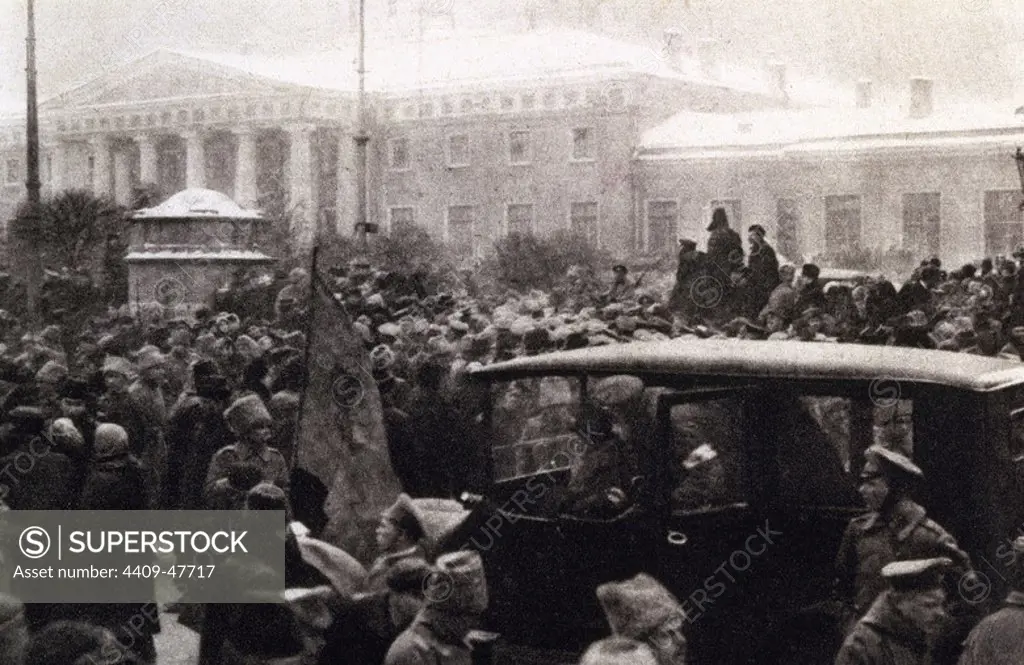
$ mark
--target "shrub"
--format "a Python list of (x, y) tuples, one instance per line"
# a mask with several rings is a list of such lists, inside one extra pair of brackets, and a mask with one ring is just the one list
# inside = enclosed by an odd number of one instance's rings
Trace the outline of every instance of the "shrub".
[(592, 246), (582, 237), (563, 230), (544, 238), (531, 235), (512, 234), (496, 241), (491, 254), (485, 260), (482, 271), (493, 282), (518, 291), (527, 291), (533, 289), (550, 290), (561, 281), (570, 267), (577, 265), (597, 273), (607, 268), (612, 260), (610, 254)]

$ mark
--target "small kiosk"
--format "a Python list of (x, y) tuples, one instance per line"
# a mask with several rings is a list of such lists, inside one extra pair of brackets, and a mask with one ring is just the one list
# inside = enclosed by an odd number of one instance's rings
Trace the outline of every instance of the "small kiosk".
[(189, 312), (212, 301), (214, 292), (242, 270), (270, 267), (276, 261), (261, 250), (268, 237), (268, 221), (260, 212), (244, 209), (223, 193), (205, 189), (188, 189), (172, 196), (157, 206), (138, 210), (132, 216), (127, 262), (129, 274), (129, 303), (133, 309), (156, 302), (168, 310)]

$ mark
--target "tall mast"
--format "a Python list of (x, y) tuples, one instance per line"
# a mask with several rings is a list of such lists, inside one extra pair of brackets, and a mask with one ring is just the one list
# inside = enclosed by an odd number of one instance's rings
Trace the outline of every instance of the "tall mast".
[(26, 68), (27, 102), (26, 136), (27, 146), (27, 178), (26, 183), (28, 203), (35, 208), (40, 202), (39, 146), (37, 97), (36, 86), (34, 1), (27, 0), (28, 17), (26, 46), (27, 50)]
[(358, 108), (357, 129), (354, 137), (357, 153), (357, 209), (356, 232), (364, 252), (368, 249), (367, 226), (367, 147), (369, 140), (367, 132), (367, 116), (365, 93), (365, 0), (359, 0), (359, 46), (357, 70), (358, 74)]

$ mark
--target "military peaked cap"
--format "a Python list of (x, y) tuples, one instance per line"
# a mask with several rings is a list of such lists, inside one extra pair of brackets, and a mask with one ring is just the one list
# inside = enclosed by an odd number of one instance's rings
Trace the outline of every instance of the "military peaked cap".
[(942, 574), (950, 569), (953, 563), (948, 557), (911, 560), (892, 562), (881, 569), (881, 576), (886, 579), (894, 590), (902, 591), (927, 590), (940, 587), (942, 583)]
[(924, 477), (923, 471), (909, 459), (901, 454), (878, 445), (873, 445), (865, 451), (867, 462), (862, 473), (862, 477), (871, 477), (879, 475), (894, 476), (899, 476), (916, 479), (920, 479)]

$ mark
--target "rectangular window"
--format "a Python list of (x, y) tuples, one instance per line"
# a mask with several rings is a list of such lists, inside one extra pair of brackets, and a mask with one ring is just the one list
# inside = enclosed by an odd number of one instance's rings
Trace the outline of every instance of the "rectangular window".
[(825, 215), (826, 249), (827, 253), (836, 253), (859, 248), (861, 240), (861, 197), (856, 195), (833, 195), (825, 197)]
[(388, 141), (388, 162), (389, 168), (396, 170), (404, 170), (410, 168), (411, 159), (410, 161), (409, 138), (393, 138)]
[(415, 225), (414, 207), (404, 206), (401, 207), (394, 207), (390, 208), (390, 230), (393, 231), (400, 229), (406, 229)]
[(902, 198), (903, 210), (903, 249), (912, 251), (915, 256), (939, 254), (940, 244), (940, 215), (941, 193), (912, 193), (904, 194)]
[(1003, 255), (1009, 257), (1013, 252), (1024, 240), (1022, 233), (1022, 223), (1024, 219), (1022, 212), (1018, 207), (1021, 201), (1021, 192), (1017, 190), (997, 190), (984, 192), (984, 212), (986, 255), (992, 256)]
[(678, 203), (674, 201), (649, 201), (647, 211), (647, 250), (650, 252), (675, 251), (675, 238), (678, 227)]
[(730, 227), (743, 235), (742, 212), (741, 201), (738, 199), (725, 199), (723, 200), (715, 200), (711, 201), (711, 210), (713, 211), (718, 208), (723, 208), (726, 212)]
[(533, 204), (511, 204), (507, 206), (507, 226), (508, 234), (528, 235), (533, 232)]
[(799, 208), (796, 199), (783, 198), (777, 200), (777, 209), (776, 218), (777, 222), (776, 235), (776, 248), (780, 256), (780, 263), (783, 256), (790, 261), (800, 262), (798, 231), (799, 223)]
[(5, 179), (6, 184), (15, 184), (19, 182), (20, 178), (20, 160), (12, 158), (6, 160)]
[(532, 159), (530, 137), (530, 132), (526, 131), (514, 131), (509, 134), (509, 151), (510, 163), (514, 165), (525, 164), (529, 164)]
[(449, 167), (464, 167), (470, 165), (469, 150), (469, 136), (464, 134), (453, 135), (448, 137), (448, 148), (447, 155)]
[(594, 149), (593, 128), (577, 128), (573, 130), (573, 145), (572, 160), (593, 160), (595, 154)]
[(474, 206), (450, 206), (448, 209), (447, 242), (459, 256), (469, 256), (473, 254), (475, 247)]
[(598, 206), (597, 202), (576, 202), (571, 203), (570, 214), (570, 231), (574, 234), (583, 238), (591, 245), (595, 247), (598, 245)]
[[(87, 161), (88, 177), (88, 181), (90, 185), (95, 182), (95, 161), (96, 161), (94, 156), (89, 156)], [(167, 181), (165, 178), (165, 182)]]

